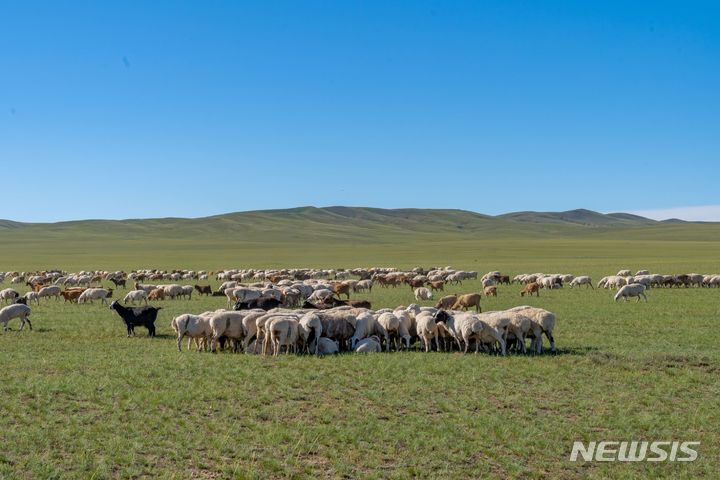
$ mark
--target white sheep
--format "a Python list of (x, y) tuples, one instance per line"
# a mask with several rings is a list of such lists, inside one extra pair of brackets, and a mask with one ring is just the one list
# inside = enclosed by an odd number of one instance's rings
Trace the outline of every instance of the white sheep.
[(0, 310), (0, 324), (4, 324), (4, 331), (8, 331), (8, 322), (15, 318), (19, 318), (21, 322), (20, 330), (23, 330), (26, 322), (32, 331), (32, 325), (28, 317), (30, 316), (31, 310), (27, 305), (21, 304), (14, 304), (5, 307)]
[(207, 345), (208, 339), (212, 337), (212, 329), (210, 325), (210, 315), (203, 315), (183, 314), (174, 318), (171, 322), (171, 326), (177, 335), (177, 345), (178, 351), (181, 351), (181, 342), (184, 336), (188, 336), (188, 350), (190, 350), (191, 342), (195, 338), (198, 352)]
[(424, 287), (419, 287), (421, 288), (416, 288), (414, 291), (414, 295), (416, 300), (419, 301), (425, 300), (425, 301), (433, 299), (432, 298), (432, 292), (428, 289)]
[(11, 288), (5, 288), (7, 289), (0, 290), (0, 299), (3, 299), (6, 303), (14, 301), (14, 300), (20, 296), (19, 293), (15, 290)]
[(100, 299), (104, 305), (108, 305), (107, 300), (106, 300), (111, 293), (111, 291), (103, 288), (88, 288), (87, 290), (83, 291), (77, 300), (78, 304), (88, 301), (92, 304), (94, 300)]
[(622, 269), (624, 270), (620, 270), (616, 275), (618, 276), (622, 276), (626, 277), (631, 276), (631, 271), (628, 269)]
[(339, 353), (339, 346), (338, 342), (329, 338), (325, 337), (319, 337), (310, 344), (310, 349), (315, 351), (319, 355), (326, 355), (335, 354)]
[(38, 292), (38, 299), (48, 297), (55, 297), (57, 301), (61, 294), (61, 287), (54, 285), (50, 286), (42, 287)]
[(123, 299), (123, 303), (126, 304), (130, 303), (134, 305), (137, 301), (141, 303), (144, 301), (146, 306), (148, 304), (147, 299), (147, 293), (143, 290), (133, 290), (128, 292)]
[(420, 312), (415, 318), (417, 334), (422, 340), (425, 347), (425, 351), (428, 352), (431, 350), (431, 345), (433, 338), (439, 352), (440, 348), (438, 338), (438, 328), (434, 318), (434, 314), (430, 312)]
[(586, 285), (586, 288), (594, 288), (592, 284), (592, 280), (591, 277), (587, 276), (578, 276), (573, 279), (569, 285), (571, 289), (575, 286)]
[(355, 353), (380, 353), (382, 350), (380, 339), (376, 336), (372, 336), (367, 338), (360, 340), (357, 344), (355, 348)]
[(641, 296), (647, 303), (647, 298), (645, 294), (645, 286), (641, 284), (634, 283), (634, 284), (625, 285), (617, 292), (614, 298), (616, 302), (622, 297), (626, 302), (629, 297), (637, 297), (637, 301), (640, 302)]
[(35, 301), (38, 306), (39, 304), (39, 297), (37, 292), (33, 291), (28, 291), (24, 296), (24, 297), (28, 303)]

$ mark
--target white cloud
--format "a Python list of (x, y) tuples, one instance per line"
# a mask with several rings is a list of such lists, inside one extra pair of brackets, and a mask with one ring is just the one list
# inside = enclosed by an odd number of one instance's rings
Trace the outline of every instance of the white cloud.
[(677, 207), (662, 209), (634, 210), (628, 211), (630, 213), (658, 220), (663, 220), (671, 218), (677, 218), (688, 221), (711, 221), (716, 222), (720, 221), (720, 205), (707, 205), (703, 206), (683, 207)]

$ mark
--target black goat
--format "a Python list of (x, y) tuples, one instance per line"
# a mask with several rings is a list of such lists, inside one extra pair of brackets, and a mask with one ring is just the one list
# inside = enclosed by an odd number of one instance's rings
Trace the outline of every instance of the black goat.
[(134, 327), (141, 326), (148, 328), (148, 334), (151, 338), (155, 336), (155, 323), (158, 312), (161, 308), (149, 306), (126, 308), (116, 301), (113, 301), (109, 307), (114, 310), (121, 316), (127, 327), (128, 337), (134, 334)]
[(115, 284), (116, 287), (123, 286), (121, 287), (126, 288), (126, 279), (122, 278), (120, 279), (114, 278), (110, 278), (110, 281)]
[(282, 304), (282, 302), (274, 298), (257, 298), (259, 299), (250, 300), (246, 302), (238, 301), (235, 305), (234, 310), (243, 310), (256, 309), (258, 308), (267, 311), (276, 308)]

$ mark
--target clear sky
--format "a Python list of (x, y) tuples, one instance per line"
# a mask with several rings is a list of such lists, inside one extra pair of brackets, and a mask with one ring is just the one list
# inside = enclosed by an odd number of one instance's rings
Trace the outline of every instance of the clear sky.
[(602, 211), (637, 211), (662, 216), (671, 208), (694, 206), (683, 215), (720, 220), (720, 97), (720, 2), (672, 1), (323, 1), (1, 2), (0, 16), (0, 161), (3, 183), (0, 217), (24, 221), (205, 215), (243, 210), (315, 205), (460, 208), (493, 214), (521, 210), (561, 210), (587, 208)]

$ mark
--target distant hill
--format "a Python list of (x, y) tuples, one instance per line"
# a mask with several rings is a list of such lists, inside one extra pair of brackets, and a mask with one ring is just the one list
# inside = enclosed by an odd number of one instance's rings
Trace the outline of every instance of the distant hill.
[(658, 223), (657, 221), (635, 215), (624, 213), (618, 213), (604, 214), (589, 210), (583, 209), (578, 209), (562, 212), (518, 212), (501, 215), (496, 217), (521, 222), (560, 224), (567, 224), (591, 227), (616, 227), (646, 225)]
[[(720, 235), (720, 224), (672, 221), (660, 222), (625, 213), (603, 214), (583, 209), (564, 212), (520, 212), (494, 216), (453, 209), (386, 209), (359, 207), (331, 206), (238, 212), (199, 218), (171, 218), (108, 220), (87, 220), (52, 223), (22, 223), (0, 219), (0, 269), (61, 266), (83, 268), (153, 265), (232, 265), (237, 263), (270, 265), (325, 264), (332, 259), (341, 262), (352, 257), (363, 263), (394, 263), (403, 258), (414, 258), (424, 262), (434, 257), (440, 263), (446, 263), (445, 259), (472, 256), (474, 262), (512, 250), (521, 254), (542, 244), (564, 249), (562, 255), (571, 254), (566, 245), (588, 245), (593, 242), (676, 241), (716, 242)], [(588, 257), (594, 250), (575, 250), (575, 257)]]
[(198, 218), (167, 218), (112, 220), (86, 220), (49, 223), (24, 223), (0, 219), (0, 231), (20, 233), (28, 232), (50, 235), (74, 234), (78, 235), (163, 237), (170, 235), (232, 234), (247, 240), (254, 239), (258, 240), (327, 237), (352, 237), (358, 234), (374, 237), (381, 237), (410, 233), (482, 233), (500, 235), (532, 232), (537, 235), (551, 235), (576, 232), (591, 229), (620, 229), (692, 223), (674, 219), (660, 222), (639, 216), (625, 213), (604, 214), (584, 209), (579, 209), (561, 212), (518, 212), (492, 216), (469, 211), (452, 209), (386, 209), (362, 207), (333, 206), (320, 208), (308, 206), (299, 208), (237, 212)]

